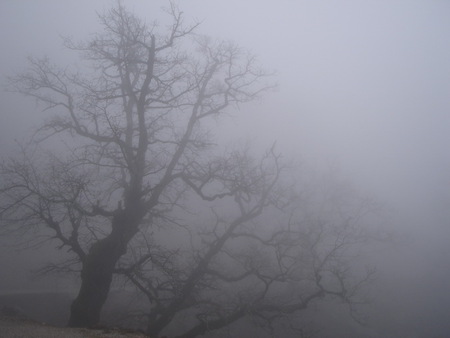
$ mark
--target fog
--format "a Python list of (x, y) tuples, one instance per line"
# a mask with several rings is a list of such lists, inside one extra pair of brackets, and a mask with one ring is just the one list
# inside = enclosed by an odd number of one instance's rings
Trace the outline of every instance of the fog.
[[(216, 38), (232, 40), (253, 52), (265, 68), (276, 73), (277, 90), (266, 94), (257, 102), (243, 105), (221, 124), (221, 138), (228, 142), (248, 142), (266, 147), (276, 141), (285, 158), (319, 169), (330, 165), (338, 167), (341, 174), (363, 192), (372, 196), (384, 206), (383, 226), (396, 235), (394, 240), (373, 250), (373, 261), (378, 266), (379, 276), (373, 287), (374, 301), (369, 311), (373, 318), (364, 334), (369, 337), (444, 337), (450, 334), (448, 315), (450, 311), (450, 48), (450, 1), (365, 1), (351, 0), (331, 1), (253, 0), (209, 1), (178, 1), (187, 21), (201, 21), (199, 32)], [(3, 86), (7, 77), (26, 68), (26, 56), (47, 56), (61, 65), (77, 61), (72, 54), (62, 47), (62, 35), (82, 40), (98, 29), (96, 13), (108, 8), (110, 1), (19, 1), (5, 0), (0, 2), (0, 79)], [(32, 100), (3, 90), (0, 94), (0, 148), (3, 156), (8, 156), (18, 140), (25, 138), (32, 127), (39, 124), (44, 115)], [(36, 267), (40, 259), (28, 251), (11, 251), (3, 238), (4, 247), (0, 249), (0, 293), (43, 288), (64, 288), (58, 282), (49, 279), (33, 281), (29, 270)], [(163, 0), (143, 1), (123, 1), (127, 7), (150, 22), (156, 19), (166, 24), (160, 10), (168, 2)]]

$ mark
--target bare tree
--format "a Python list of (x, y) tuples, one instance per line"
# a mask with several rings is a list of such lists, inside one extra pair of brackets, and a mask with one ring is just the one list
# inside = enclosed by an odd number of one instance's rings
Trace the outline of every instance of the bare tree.
[[(230, 106), (252, 100), (272, 87), (264, 82), (268, 74), (258, 68), (255, 58), (231, 43), (212, 40), (194, 33), (197, 25), (185, 26), (181, 12), (172, 4), (168, 12), (173, 21), (165, 34), (158, 33), (158, 24), (148, 25), (119, 5), (99, 17), (104, 30), (86, 43), (75, 43), (69, 39), (65, 40), (65, 47), (80, 53), (88, 67), (77, 71), (55, 66), (47, 59), (30, 59), (30, 70), (11, 79), (12, 89), (34, 98), (54, 114), (35, 132), (35, 143), (24, 147), (19, 155), (1, 163), (0, 212), (2, 229), (27, 232), (33, 229), (59, 242), (60, 249), (68, 249), (74, 258), (46, 268), (80, 273), (81, 289), (72, 304), (69, 325), (88, 327), (97, 324), (114, 275), (123, 276), (144, 294), (149, 304), (146, 312), (147, 332), (152, 338), (170, 332), (179, 337), (194, 337), (235, 324), (243, 318), (252, 318), (252, 322), (273, 332), (280, 320), (297, 315), (314, 301), (328, 297), (340, 298), (352, 308), (359, 299), (358, 292), (372, 277), (373, 271), (369, 270), (353, 276), (349, 258), (354, 247), (368, 238), (358, 227), (370, 207), (363, 199), (350, 202), (341, 195), (316, 201), (310, 196), (300, 199), (285, 178), (286, 169), (274, 147), (257, 159), (246, 149), (225, 152), (216, 146), (211, 135), (213, 124)], [(304, 334), (303, 329), (291, 325), (292, 329)]]
[[(206, 170), (204, 165), (199, 166), (197, 171), (185, 173), (183, 179), (202, 202), (209, 202), (210, 212), (202, 210), (202, 217), (195, 216), (192, 224), (178, 224), (189, 240), (172, 244), (154, 234), (140, 233), (127, 260), (122, 261), (117, 271), (127, 277), (148, 299), (147, 332), (152, 338), (164, 335), (187, 338), (200, 336), (235, 324), (246, 319), (276, 336), (281, 322), (288, 321), (291, 333), (307, 335), (303, 328), (296, 328), (294, 319), (313, 302), (330, 298), (335, 298), (348, 305), (351, 313), (358, 322), (362, 319), (356, 311), (359, 304), (365, 300), (361, 291), (374, 277), (374, 270), (355, 268), (354, 258), (360, 245), (368, 241), (368, 234), (361, 225), (366, 217), (373, 209), (373, 203), (344, 192), (342, 187), (328, 187), (324, 192), (314, 191), (302, 198), (296, 197), (291, 189), (281, 187), (280, 176), (285, 168), (281, 165), (279, 156), (272, 149), (258, 162), (245, 153), (234, 153), (227, 162), (234, 166), (216, 165), (221, 170)], [(227, 195), (216, 203), (219, 196)], [(153, 242), (158, 237), (158, 246)], [(216, 193), (218, 187), (225, 188)]]
[[(65, 46), (79, 53), (90, 66), (79, 71), (57, 67), (47, 59), (30, 59), (29, 71), (10, 80), (12, 89), (34, 98), (47, 109), (55, 112), (36, 133), (37, 145), (24, 149), (22, 158), (4, 161), (1, 168), (2, 179), (0, 212), (2, 225), (24, 229), (42, 228), (76, 256), (75, 266), (66, 265), (65, 269), (80, 269), (81, 288), (71, 307), (70, 326), (91, 326), (97, 323), (119, 261), (129, 249), (130, 241), (143, 229), (152, 228), (159, 219), (167, 219), (167, 214), (184, 203), (183, 197), (189, 187), (203, 195), (203, 186), (227, 169), (225, 161), (208, 162), (206, 158), (212, 151), (213, 143), (208, 131), (208, 120), (218, 119), (230, 105), (252, 100), (271, 86), (263, 83), (267, 74), (257, 67), (255, 58), (231, 43), (214, 41), (192, 34), (198, 25), (185, 26), (181, 12), (172, 4), (168, 12), (174, 21), (165, 34), (160, 33), (156, 24), (150, 26), (119, 5), (99, 17), (104, 30), (86, 43), (75, 43), (68, 39)], [(223, 192), (214, 194), (213, 199), (253, 188), (240, 186), (231, 176)], [(236, 222), (241, 223), (265, 206), (268, 192), (261, 188), (260, 203), (255, 209), (245, 210)], [(201, 264), (200, 272), (192, 274), (191, 281), (183, 286), (189, 290), (197, 287), (207, 265)], [(169, 309), (159, 317), (150, 331), (157, 332), (171, 317), (173, 311)], [(194, 174), (200, 169), (210, 176), (203, 181)], [(55, 146), (55, 141), (60, 142), (52, 155), (45, 150)], [(212, 244), (209, 255), (215, 250)]]

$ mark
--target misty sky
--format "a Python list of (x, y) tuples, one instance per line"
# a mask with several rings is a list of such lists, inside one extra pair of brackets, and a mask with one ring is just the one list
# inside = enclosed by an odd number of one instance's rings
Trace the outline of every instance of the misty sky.
[[(404, 272), (406, 277), (421, 276), (418, 281), (427, 289), (439, 287), (441, 295), (450, 293), (450, 20), (450, 1), (400, 1), (350, 0), (333, 1), (267, 0), (183, 0), (178, 2), (185, 13), (186, 22), (197, 20), (202, 22), (198, 32), (219, 38), (232, 40), (256, 54), (264, 68), (277, 72), (278, 91), (268, 94), (257, 103), (242, 106), (235, 116), (223, 123), (229, 139), (250, 140), (267, 144), (277, 140), (279, 149), (288, 157), (301, 157), (315, 166), (331, 162), (338, 164), (344, 174), (363, 190), (372, 194), (395, 210), (397, 215), (393, 226), (407, 233), (416, 247)], [(5, 77), (23, 69), (28, 55), (51, 57), (56, 63), (64, 65), (77, 59), (63, 49), (61, 36), (72, 36), (76, 39), (83, 39), (98, 29), (95, 12), (105, 10), (112, 2), (96, 0), (69, 1), (53, 0), (0, 0), (0, 83), (4, 84)], [(20, 138), (30, 127), (39, 123), (41, 114), (34, 104), (15, 94), (0, 92), (0, 149), (5, 155), (15, 139)], [(123, 3), (150, 22), (157, 18), (163, 26), (165, 18), (158, 9), (169, 2), (160, 0), (130, 0)], [(438, 303), (437, 292), (426, 299), (433, 304)]]
[[(437, 203), (430, 194), (447, 195), (441, 189), (449, 183), (450, 153), (447, 149), (450, 133), (450, 49), (449, 45), (450, 23), (450, 3), (446, 1), (274, 1), (194, 1), (180, 1), (187, 22), (197, 19), (202, 22), (199, 32), (220, 38), (233, 40), (257, 55), (265, 68), (277, 72), (278, 93), (268, 94), (260, 104), (241, 108), (241, 121), (227, 121), (235, 134), (248, 136), (249, 130), (258, 131), (255, 138), (278, 140), (280, 145), (302, 156), (321, 161), (325, 158), (336, 162), (357, 179), (371, 181), (374, 189), (394, 188), (395, 199), (404, 193), (410, 197), (420, 192), (428, 195), (428, 203)], [(2, 77), (24, 68), (27, 55), (47, 56), (64, 65), (73, 55), (62, 49), (60, 36), (86, 37), (98, 28), (95, 11), (103, 11), (111, 1), (7, 1), (0, 2), (1, 41), (0, 72)], [(38, 112), (17, 104), (18, 98), (3, 95), (1, 105), (1, 143), (7, 142), (39, 118)], [(151, 21), (157, 18), (163, 26), (165, 18), (158, 9), (168, 1), (125, 1), (127, 5)], [(257, 128), (247, 126), (257, 123)]]

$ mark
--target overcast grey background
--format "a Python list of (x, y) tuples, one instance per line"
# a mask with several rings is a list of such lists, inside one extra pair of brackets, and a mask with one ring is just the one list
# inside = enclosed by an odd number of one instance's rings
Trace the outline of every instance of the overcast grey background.
[[(448, 318), (450, 311), (450, 7), (450, 1), (424, 1), (326, 0), (322, 1), (266, 0), (179, 0), (187, 22), (196, 19), (203, 22), (198, 31), (214, 37), (233, 40), (257, 55), (266, 69), (277, 71), (278, 90), (267, 95), (257, 103), (242, 106), (238, 114), (223, 123), (223, 137), (228, 140), (251, 140), (256, 144), (268, 145), (275, 140), (287, 158), (301, 158), (312, 166), (320, 167), (330, 162), (338, 165), (343, 175), (353, 181), (361, 190), (373, 195), (394, 211), (389, 225), (406, 240), (381, 254), (380, 279), (376, 289), (380, 291), (376, 309), (390, 313), (378, 323), (384, 332), (403, 337), (450, 337)], [(62, 48), (60, 35), (83, 39), (98, 29), (95, 12), (108, 8), (112, 1), (0, 0), (0, 80), (3, 85), (5, 77), (25, 68), (27, 55), (48, 56), (62, 65), (77, 60)], [(15, 94), (0, 92), (0, 149), (5, 156), (13, 146), (15, 139), (21, 139), (32, 126), (38, 124), (42, 115), (33, 103)], [(0, 292), (22, 287), (33, 287), (33, 283), (25, 281), (27, 274), (18, 263), (14, 265), (2, 249), (4, 272), (0, 276)], [(158, 9), (169, 2), (160, 0), (130, 0), (123, 3), (149, 22), (156, 19), (164, 23), (165, 18)], [(16, 274), (22, 278), (19, 284), (11, 277)], [(23, 260), (33, 259), (24, 254)]]

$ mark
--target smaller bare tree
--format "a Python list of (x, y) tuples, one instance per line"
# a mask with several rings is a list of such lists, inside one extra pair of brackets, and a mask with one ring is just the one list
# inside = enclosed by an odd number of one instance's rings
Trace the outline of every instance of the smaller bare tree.
[[(361, 226), (367, 213), (372, 211), (372, 204), (364, 199), (353, 199), (340, 190), (319, 200), (310, 194), (306, 200), (296, 198), (291, 189), (281, 188), (280, 176), (283, 171), (279, 156), (272, 149), (258, 162), (243, 153), (216, 162), (208, 171), (201, 165), (182, 178), (202, 202), (208, 201), (211, 207), (208, 218), (206, 210), (196, 215), (191, 224), (179, 224), (189, 242), (181, 241), (171, 246), (167, 238), (156, 236), (159, 245), (155, 245), (146, 233), (141, 233), (140, 244), (136, 244), (128, 262), (119, 268), (118, 272), (125, 275), (148, 299), (149, 309), (146, 316), (148, 333), (152, 338), (167, 334), (181, 338), (196, 337), (235, 325), (246, 320), (276, 335), (278, 323), (295, 318), (314, 301), (336, 298), (348, 305), (352, 315), (358, 320), (356, 309), (363, 299), (360, 292), (373, 278), (374, 270), (357, 271), (352, 260), (358, 247), (369, 239), (368, 235)], [(296, 325), (291, 323), (293, 333)], [(302, 328), (296, 328), (305, 334)]]

